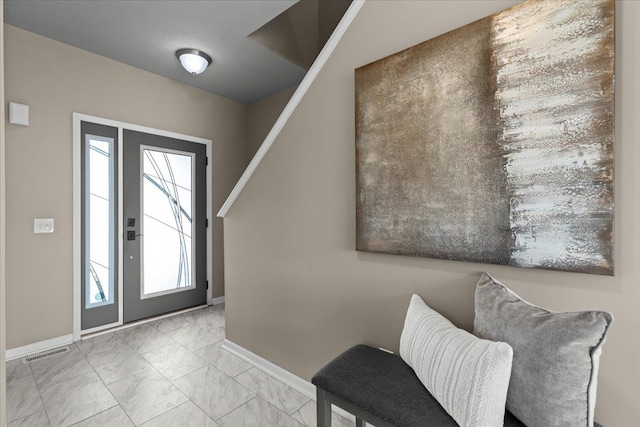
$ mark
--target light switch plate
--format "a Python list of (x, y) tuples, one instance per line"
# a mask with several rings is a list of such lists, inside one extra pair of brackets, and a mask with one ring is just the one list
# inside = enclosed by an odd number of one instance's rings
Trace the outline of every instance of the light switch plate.
[(34, 233), (53, 233), (54, 231), (54, 219), (40, 219), (36, 218), (35, 220), (34, 218)]
[(22, 104), (13, 102), (9, 102), (9, 123), (24, 126), (29, 126), (29, 106)]

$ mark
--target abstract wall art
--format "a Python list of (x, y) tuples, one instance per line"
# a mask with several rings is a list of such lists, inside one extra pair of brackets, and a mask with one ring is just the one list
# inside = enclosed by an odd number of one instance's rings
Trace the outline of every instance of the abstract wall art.
[(530, 0), (355, 70), (356, 97), (356, 178), (356, 250), (607, 275), (613, 275), (614, 173), (614, 0)]

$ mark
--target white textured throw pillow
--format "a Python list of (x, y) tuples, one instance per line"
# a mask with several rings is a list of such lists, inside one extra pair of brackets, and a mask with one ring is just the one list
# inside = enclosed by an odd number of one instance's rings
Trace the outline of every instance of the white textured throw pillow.
[(428, 306), (419, 296), (414, 294), (410, 303), (400, 341), (400, 356), (415, 372), (426, 388), (461, 427), (486, 427), (503, 426), (507, 393), (511, 371), (513, 352), (509, 344), (480, 339), (469, 333), (456, 327), (448, 320)]

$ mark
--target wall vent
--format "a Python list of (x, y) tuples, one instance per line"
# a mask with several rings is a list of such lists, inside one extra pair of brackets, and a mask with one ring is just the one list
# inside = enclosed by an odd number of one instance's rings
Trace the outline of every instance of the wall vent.
[(59, 348), (39, 353), (29, 356), (22, 358), (22, 363), (25, 364), (29, 363), (33, 361), (39, 360), (50, 357), (56, 355), (69, 352), (70, 350), (68, 346)]

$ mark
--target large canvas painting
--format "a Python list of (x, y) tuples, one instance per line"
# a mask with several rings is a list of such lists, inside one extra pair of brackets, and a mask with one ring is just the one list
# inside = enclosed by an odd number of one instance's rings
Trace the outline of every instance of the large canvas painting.
[(357, 250), (598, 274), (613, 275), (613, 236), (614, 50), (614, 0), (530, 0), (355, 70), (356, 74)]

